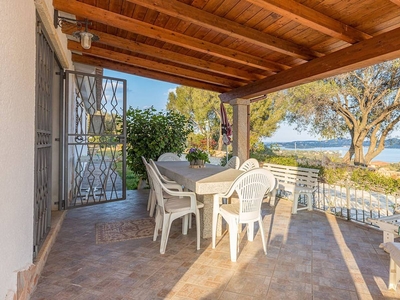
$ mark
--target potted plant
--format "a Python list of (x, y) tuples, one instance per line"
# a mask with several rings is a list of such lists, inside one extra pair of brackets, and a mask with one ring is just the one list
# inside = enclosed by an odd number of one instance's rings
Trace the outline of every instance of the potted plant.
[(186, 155), (186, 159), (190, 162), (190, 166), (193, 168), (199, 168), (204, 167), (204, 163), (206, 162), (210, 163), (209, 159), (208, 154), (204, 151), (198, 148), (191, 148), (187, 154)]

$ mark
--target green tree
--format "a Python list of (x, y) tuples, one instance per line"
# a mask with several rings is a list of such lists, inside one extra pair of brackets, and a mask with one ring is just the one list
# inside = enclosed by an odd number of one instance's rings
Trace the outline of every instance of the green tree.
[[(222, 137), (220, 133), (220, 100), (217, 93), (198, 89), (184, 86), (180, 86), (173, 92), (169, 94), (167, 105), (167, 110), (174, 110), (178, 111), (187, 117), (191, 117), (195, 124), (196, 132), (200, 132), (205, 140), (207, 125), (210, 127), (210, 135), (213, 140), (218, 140), (218, 150), (221, 151), (223, 144)], [(261, 138), (271, 136), (278, 128), (278, 124), (285, 116), (287, 104), (283, 92), (269, 94), (262, 100), (255, 102), (250, 105), (250, 143), (254, 148), (261, 140)], [(226, 110), (231, 124), (233, 121), (233, 108), (229, 105), (225, 105)], [(200, 143), (198, 138), (193, 138), (196, 143)]]
[(222, 146), (222, 137), (219, 137), (220, 123), (220, 118), (219, 105), (220, 101), (217, 93), (185, 86), (178, 86), (175, 92), (170, 92), (168, 98), (166, 109), (172, 111), (177, 111), (193, 121), (194, 129), (194, 133), (202, 137), (192, 137), (190, 138), (196, 141), (209, 138), (209, 145), (215, 144), (211, 140), (215, 138), (219, 141), (218, 146), (218, 150), (221, 150)]
[(130, 107), (127, 112), (127, 119), (126, 123), (127, 131), (127, 164), (130, 169), (144, 178), (146, 171), (141, 158), (142, 155), (147, 159), (151, 159), (156, 160), (162, 153), (171, 152), (181, 155), (186, 148), (185, 144), (189, 133), (193, 131), (191, 120), (181, 114), (173, 111), (159, 112), (153, 107), (142, 110)]
[(253, 151), (260, 150), (264, 149), (257, 149), (262, 145), (261, 140), (262, 138), (269, 137), (279, 128), (279, 122), (283, 120), (285, 117), (288, 105), (287, 100), (283, 92), (278, 92), (267, 95), (263, 100), (251, 103), (250, 108), (251, 109), (250, 116), (250, 144)]
[[(326, 138), (336, 138), (350, 136), (352, 144), (344, 157), (344, 162), (348, 163), (354, 158), (354, 164), (367, 164), (383, 150), (385, 141), (388, 136), (398, 125), (400, 118), (399, 86), (400, 82), (400, 60), (394, 60), (355, 71), (321, 81), (315, 82), (288, 90), (292, 104), (288, 118), (289, 122), (297, 125), (296, 130), (307, 130), (311, 133)], [(363, 144), (368, 139), (370, 143), (367, 153), (363, 154)]]

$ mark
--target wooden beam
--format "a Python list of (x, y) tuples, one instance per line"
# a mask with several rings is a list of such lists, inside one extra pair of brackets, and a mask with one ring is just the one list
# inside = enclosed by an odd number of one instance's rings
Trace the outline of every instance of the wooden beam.
[(400, 0), (392, 0), (390, 1), (399, 6), (400, 6)]
[(244, 84), (238, 82), (200, 72), (190, 70), (176, 66), (173, 66), (154, 61), (147, 60), (142, 58), (121, 53), (93, 46), (89, 49), (83, 49), (80, 44), (80, 43), (69, 40), (68, 43), (68, 50), (81, 52), (88, 55), (123, 63), (126, 64), (164, 73), (171, 74), (177, 74), (181, 77), (204, 82), (225, 87), (238, 87)]
[(352, 44), (371, 38), (371, 36), (361, 31), (327, 16), (319, 12), (301, 4), (293, 0), (267, 0), (269, 1), (261, 0), (245, 0), (262, 8), (276, 13), (313, 29), (333, 37), (347, 42)]
[(220, 99), (224, 102), (228, 102), (233, 99), (242, 98), (248, 99), (299, 85), (317, 80), (322, 79), (375, 64), (400, 57), (400, 28), (393, 30), (338, 51), (293, 68), (268, 77), (258, 81), (225, 93), (220, 95)]
[[(219, 64), (206, 61), (171, 51), (148, 45), (102, 32), (94, 30), (90, 30), (90, 32), (100, 37), (100, 40), (93, 44), (99, 43), (136, 53), (172, 62), (210, 72), (239, 79), (245, 80), (246, 82), (265, 78), (265, 75), (253, 73)], [(62, 28), (63, 33), (71, 35), (76, 31), (76, 26), (72, 24), (65, 24)]]
[(305, 60), (309, 60), (324, 55), (322, 54), (307, 48), (296, 44), (273, 36), (263, 32), (245, 26), (194, 7), (174, 0), (164, 1), (166, 0), (128, 0), (128, 1), (139, 5), (171, 16), (227, 35), (259, 46), (271, 50), (293, 57), (299, 58)]
[(179, 76), (175, 76), (168, 74), (161, 73), (143, 69), (132, 66), (114, 62), (103, 59), (88, 56), (84, 55), (72, 54), (72, 61), (78, 63), (90, 65), (104, 68), (134, 75), (162, 81), (174, 83), (179, 85), (183, 85), (212, 91), (219, 92), (219, 93), (228, 91), (229, 89), (222, 87), (204, 83), (193, 80), (189, 80), (185, 78), (180, 78)]
[(53, 0), (54, 8), (61, 11), (72, 14), (79, 12), (79, 16), (91, 20), (107, 25), (115, 27), (134, 33), (149, 37), (158, 40), (176, 45), (202, 53), (214, 56), (263, 70), (276, 72), (284, 70), (288, 68), (288, 66), (278, 63), (270, 61), (241, 52), (204, 41), (182, 34), (169, 30), (122, 15), (74, 0), (64, 1), (66, 0)]

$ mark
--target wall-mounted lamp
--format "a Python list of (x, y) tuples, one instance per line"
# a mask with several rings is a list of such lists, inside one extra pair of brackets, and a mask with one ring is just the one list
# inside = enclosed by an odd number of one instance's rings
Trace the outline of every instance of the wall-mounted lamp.
[[(61, 28), (64, 22), (75, 24), (79, 30), (74, 32), (73, 36), (79, 39), (81, 44), (82, 48), (86, 49), (90, 49), (92, 41), (96, 41), (100, 39), (99, 38), (98, 36), (88, 32), (88, 25), (92, 23), (87, 20), (88, 19), (82, 20), (77, 20), (70, 18), (62, 17), (58, 15), (58, 10), (54, 10), (54, 25), (56, 29), (59, 25)], [(80, 30), (83, 28), (85, 30)]]

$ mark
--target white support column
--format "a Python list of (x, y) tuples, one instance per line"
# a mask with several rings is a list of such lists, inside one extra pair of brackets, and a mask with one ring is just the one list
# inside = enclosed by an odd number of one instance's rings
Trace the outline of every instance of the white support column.
[(242, 99), (236, 99), (229, 102), (233, 107), (233, 144), (232, 142), (233, 150), (233, 154), (239, 157), (241, 163), (249, 158), (250, 140), (250, 100)]

